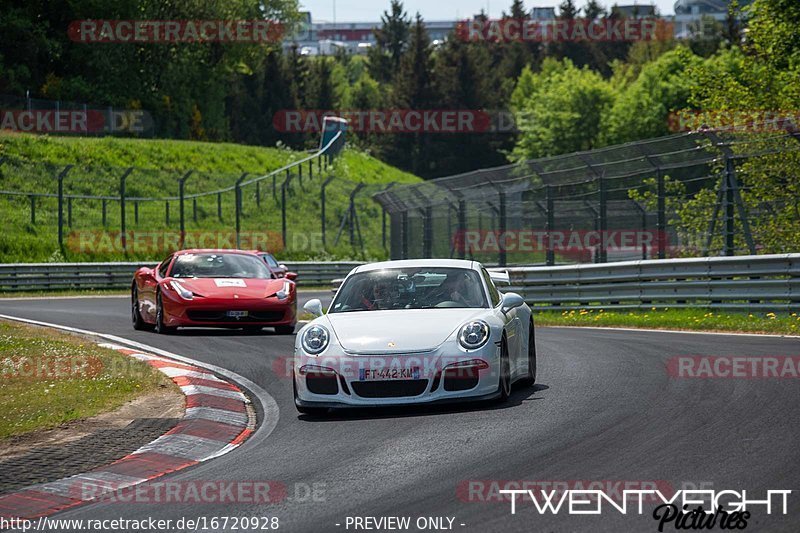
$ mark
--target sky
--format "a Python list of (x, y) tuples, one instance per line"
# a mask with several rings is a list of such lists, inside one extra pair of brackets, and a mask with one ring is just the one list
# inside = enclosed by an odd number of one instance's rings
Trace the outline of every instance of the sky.
[[(483, 9), (489, 12), (491, 18), (499, 17), (502, 11), (509, 9), (513, 0), (404, 0), (403, 4), (410, 16), (419, 11), (426, 20), (449, 20), (469, 18)], [(313, 22), (330, 22), (334, 20), (334, 4), (335, 6), (335, 21), (342, 22), (379, 21), (383, 12), (388, 9), (391, 0), (300, 0), (301, 10), (311, 11)], [(620, 5), (640, 4), (644, 5), (654, 3), (662, 15), (674, 14), (674, 0), (599, 0), (607, 8), (616, 3)], [(525, 0), (525, 6), (529, 9), (533, 7), (556, 7), (562, 0)], [(585, 0), (576, 0), (576, 5), (583, 7)]]

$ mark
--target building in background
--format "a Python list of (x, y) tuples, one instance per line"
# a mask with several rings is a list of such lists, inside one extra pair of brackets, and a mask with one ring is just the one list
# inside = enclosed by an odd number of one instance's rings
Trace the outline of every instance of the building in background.
[[(674, 33), (677, 38), (685, 38), (691, 36), (693, 32), (693, 28), (698, 28), (705, 17), (721, 22), (725, 21), (728, 15), (730, 0), (677, 0), (674, 5), (675, 14), (674, 19)], [(739, 7), (742, 8), (750, 4), (753, 0), (739, 0)]]

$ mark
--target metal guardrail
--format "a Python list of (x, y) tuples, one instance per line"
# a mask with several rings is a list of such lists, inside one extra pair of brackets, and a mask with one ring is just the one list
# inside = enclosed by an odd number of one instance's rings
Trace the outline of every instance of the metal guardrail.
[(749, 310), (800, 311), (800, 254), (780, 254), (773, 255), (630, 261), (608, 264), (592, 264), (546, 267), (527, 267), (507, 268), (512, 285), (504, 290), (520, 293), (535, 310), (602, 309), (648, 309), (654, 307), (684, 308), (695, 307), (744, 311)]
[[(112, 262), (108, 263), (40, 263), (18, 264), (0, 264), (0, 292), (48, 291), (57, 290), (71, 290), (126, 289), (130, 287), (134, 271), (143, 266), (155, 266), (156, 262)], [(333, 279), (345, 276), (361, 262), (351, 262), (322, 263), (318, 262), (285, 262), (289, 270), (298, 273), (298, 283), (301, 287), (305, 285), (330, 285)]]

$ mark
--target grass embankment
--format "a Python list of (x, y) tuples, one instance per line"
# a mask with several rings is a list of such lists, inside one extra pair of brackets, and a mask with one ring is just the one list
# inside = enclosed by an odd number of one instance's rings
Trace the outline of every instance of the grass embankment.
[(163, 386), (174, 387), (167, 377), (145, 364), (111, 350), (98, 347), (91, 341), (47, 329), (0, 321), (0, 430), (0, 439), (48, 428), (113, 410), (136, 397), (156, 390)]
[[(0, 164), (0, 190), (52, 194), (57, 192), (56, 174), (69, 164), (75, 165), (64, 180), (65, 194), (118, 197), (120, 177), (128, 167), (136, 167), (126, 181), (127, 197), (158, 198), (178, 195), (178, 179), (190, 170), (195, 171), (186, 182), (187, 195), (233, 186), (242, 173), (249, 172), (248, 180), (310, 155), (286, 149), (188, 141), (103, 138), (56, 137), (0, 132), (0, 157), (8, 158)], [(369, 196), (392, 183), (419, 182), (419, 178), (383, 163), (365, 153), (348, 149), (322, 175), (314, 164), (314, 179), (309, 181), (308, 166), (304, 164), (302, 184), (294, 177), (287, 198), (287, 243), (281, 243), (280, 176), (274, 196), (271, 179), (262, 182), (258, 191), (260, 205), (256, 202), (257, 190), (255, 184), (243, 188), (242, 247), (249, 247), (249, 235), (257, 235), (259, 245), (267, 234), (266, 246), (277, 252), (283, 260), (362, 258), (350, 245), (346, 228), (337, 245), (333, 244), (349, 203), (349, 194), (359, 181), (367, 185), (357, 196), (356, 205), (367, 259), (385, 258), (381, 237), (381, 209)], [(163, 241), (173, 240), (179, 229), (179, 202), (169, 202), (169, 225), (166, 221), (166, 202), (139, 202), (137, 224), (134, 201), (128, 201), (126, 210), (127, 230), (148, 235), (139, 249), (125, 254), (94, 235), (120, 231), (120, 203), (108, 200), (106, 226), (102, 221), (102, 201), (76, 199), (72, 201), (72, 226), (65, 228), (66, 249), (62, 255), (58, 252), (57, 229), (58, 206), (55, 198), (37, 198), (35, 225), (30, 221), (30, 202), (27, 196), (0, 196), (0, 217), (5, 223), (0, 238), (0, 262), (63, 260), (78, 261), (131, 260), (161, 260), (171, 246), (152, 246), (154, 233)], [(220, 235), (222, 245), (234, 230), (234, 193), (223, 193), (219, 218), (217, 195), (199, 198), (195, 209), (191, 199), (185, 202), (186, 231), (191, 235)], [(326, 189), (326, 247), (321, 246), (320, 190), (324, 178), (335, 176)]]
[(800, 335), (800, 316), (796, 313), (724, 313), (702, 309), (683, 309), (653, 308), (648, 311), (619, 311), (573, 310), (560, 312), (546, 311), (535, 313), (535, 319), (538, 326), (571, 326), (618, 327), (702, 331), (737, 332)]

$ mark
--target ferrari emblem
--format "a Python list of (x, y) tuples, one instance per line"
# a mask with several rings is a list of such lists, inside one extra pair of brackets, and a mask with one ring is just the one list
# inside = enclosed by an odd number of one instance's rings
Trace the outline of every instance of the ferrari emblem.
[(240, 297), (236, 294), (234, 294), (233, 297), (234, 299), (238, 299)]
[(393, 342), (389, 342), (388, 345), (388, 347), (392, 348), (396, 346), (397, 345)]

